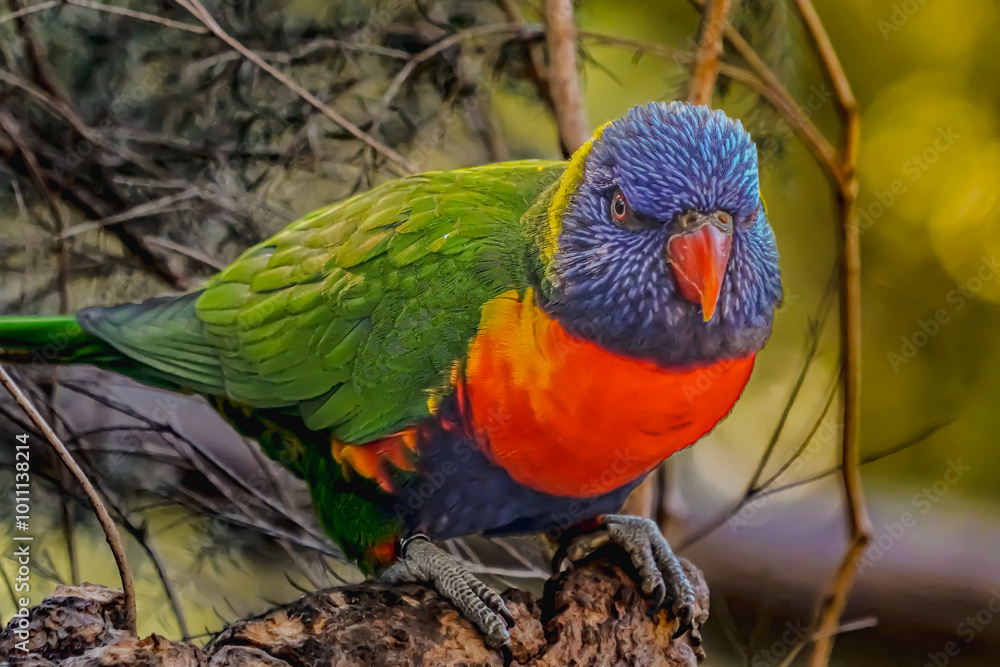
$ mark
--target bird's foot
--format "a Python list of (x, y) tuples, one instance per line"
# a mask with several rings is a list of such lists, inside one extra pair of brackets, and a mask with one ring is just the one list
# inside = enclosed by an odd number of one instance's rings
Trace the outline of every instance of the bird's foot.
[(463, 565), (435, 545), (424, 535), (418, 534), (405, 539), (400, 548), (401, 558), (382, 573), (381, 582), (392, 584), (419, 582), (429, 582), (440, 595), (448, 600), (469, 620), (474, 623), (485, 636), (488, 646), (502, 650), (505, 664), (510, 664), (512, 655), (508, 627), (513, 627), (514, 619), (500, 595), (478, 579)]
[(673, 638), (679, 637), (690, 630), (693, 645), (701, 644), (700, 625), (694, 616), (696, 602), (694, 590), (678, 558), (674, 553), (656, 523), (650, 519), (628, 515), (608, 514), (598, 518), (597, 523), (605, 528), (611, 541), (622, 547), (628, 554), (639, 575), (642, 591), (652, 603), (651, 615), (657, 614), (669, 598), (673, 613), (679, 624)]

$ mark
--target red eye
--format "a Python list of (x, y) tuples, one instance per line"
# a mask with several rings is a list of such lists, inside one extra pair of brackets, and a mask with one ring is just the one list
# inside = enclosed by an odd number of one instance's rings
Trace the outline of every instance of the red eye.
[(626, 221), (631, 211), (626, 199), (621, 191), (616, 191), (611, 201), (610, 211), (612, 219), (617, 223), (622, 223)]

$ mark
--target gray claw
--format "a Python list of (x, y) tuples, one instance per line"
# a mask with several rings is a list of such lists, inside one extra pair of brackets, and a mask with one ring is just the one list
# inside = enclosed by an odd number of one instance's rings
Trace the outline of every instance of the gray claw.
[(466, 568), (445, 552), (431, 543), (427, 538), (421, 535), (410, 538), (403, 543), (402, 558), (384, 571), (380, 577), (384, 583), (395, 584), (421, 581), (430, 583), (440, 595), (448, 600), (485, 635), (487, 644), (502, 651), (505, 657), (510, 654), (510, 636), (507, 628), (514, 626), (514, 619), (500, 595), (480, 581)]
[(684, 572), (679, 560), (672, 550), (656, 524), (651, 519), (625, 515), (605, 515), (601, 520), (611, 540), (623, 548), (629, 555), (640, 577), (642, 591), (651, 600), (652, 606), (650, 612), (653, 616), (660, 611), (668, 596), (672, 604), (672, 611), (678, 623), (675, 638), (689, 631), (697, 632), (694, 621), (695, 596), (693, 587)]
[(679, 610), (675, 610), (676, 617), (678, 621), (678, 626), (672, 638), (677, 639), (686, 632), (694, 629), (694, 610), (692, 606), (685, 604)]

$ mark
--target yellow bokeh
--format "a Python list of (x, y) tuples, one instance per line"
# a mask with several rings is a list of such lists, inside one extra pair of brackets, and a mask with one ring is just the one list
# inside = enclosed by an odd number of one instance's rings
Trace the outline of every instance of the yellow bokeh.
[(997, 4), (989, 0), (953, 0), (947, 3), (936, 0), (899, 0), (874, 3), (867, 0), (854, 0), (855, 9), (866, 32), (873, 32), (872, 39), (878, 40), (878, 48), (907, 53), (913, 65), (928, 63), (941, 65), (947, 60), (951, 66), (969, 67), (975, 62), (970, 57), (979, 40), (988, 34), (997, 21)]
[(933, 246), (942, 266), (957, 285), (965, 287), (969, 295), (1000, 303), (1000, 278), (995, 261), (1000, 252), (1000, 194), (997, 187), (1000, 182), (1000, 141), (986, 142), (971, 142), (961, 161), (942, 175), (940, 190), (929, 215), (928, 230)]
[(997, 185), (1000, 180), (1000, 143), (990, 116), (990, 106), (978, 103), (951, 74), (923, 70), (883, 90), (864, 114), (860, 170), (862, 176), (859, 215), (863, 229), (877, 227), (882, 235), (892, 239), (900, 257), (919, 248), (914, 235), (925, 233), (943, 267), (958, 286), (971, 280), (970, 289), (978, 297), (1000, 302), (1000, 280), (984, 280), (992, 254), (1000, 250), (1000, 236)]
[[(988, 114), (953, 85), (945, 74), (924, 72), (907, 78), (884, 90), (863, 115), (863, 136), (859, 168), (862, 180), (860, 205), (864, 208), (876, 199), (884, 204), (893, 217), (920, 227), (925, 224), (928, 210), (942, 189), (947, 189), (947, 176), (981, 149), (983, 140), (993, 136)], [(886, 191), (895, 193), (893, 197), (883, 196)]]
[(972, 99), (945, 73), (924, 71), (910, 76), (883, 90), (864, 114), (862, 147), (859, 168), (861, 180), (858, 215), (863, 231), (873, 230), (892, 245), (896, 259), (921, 261), (922, 244), (913, 242), (925, 234), (932, 238), (943, 263), (957, 280), (968, 275), (967, 263), (982, 256), (982, 242), (975, 239), (977, 221), (993, 204), (984, 205), (982, 187), (975, 184), (996, 183), (999, 172), (992, 157), (996, 138), (988, 108)]

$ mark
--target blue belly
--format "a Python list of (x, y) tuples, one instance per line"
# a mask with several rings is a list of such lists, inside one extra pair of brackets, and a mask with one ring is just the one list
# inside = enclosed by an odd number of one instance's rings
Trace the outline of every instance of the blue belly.
[(399, 492), (393, 495), (391, 511), (404, 528), (405, 533), (422, 532), (434, 539), (446, 539), (479, 533), (502, 535), (544, 533), (555, 539), (567, 528), (600, 515), (619, 511), (629, 493), (642, 481), (641, 477), (613, 491), (590, 498), (575, 498), (546, 494), (519, 484), (502, 468), (492, 463), (466, 435), (463, 428), (445, 429), (440, 423), (458, 422), (453, 398), (441, 404), (437, 418), (419, 445), (420, 457), (416, 475), (407, 476)]

